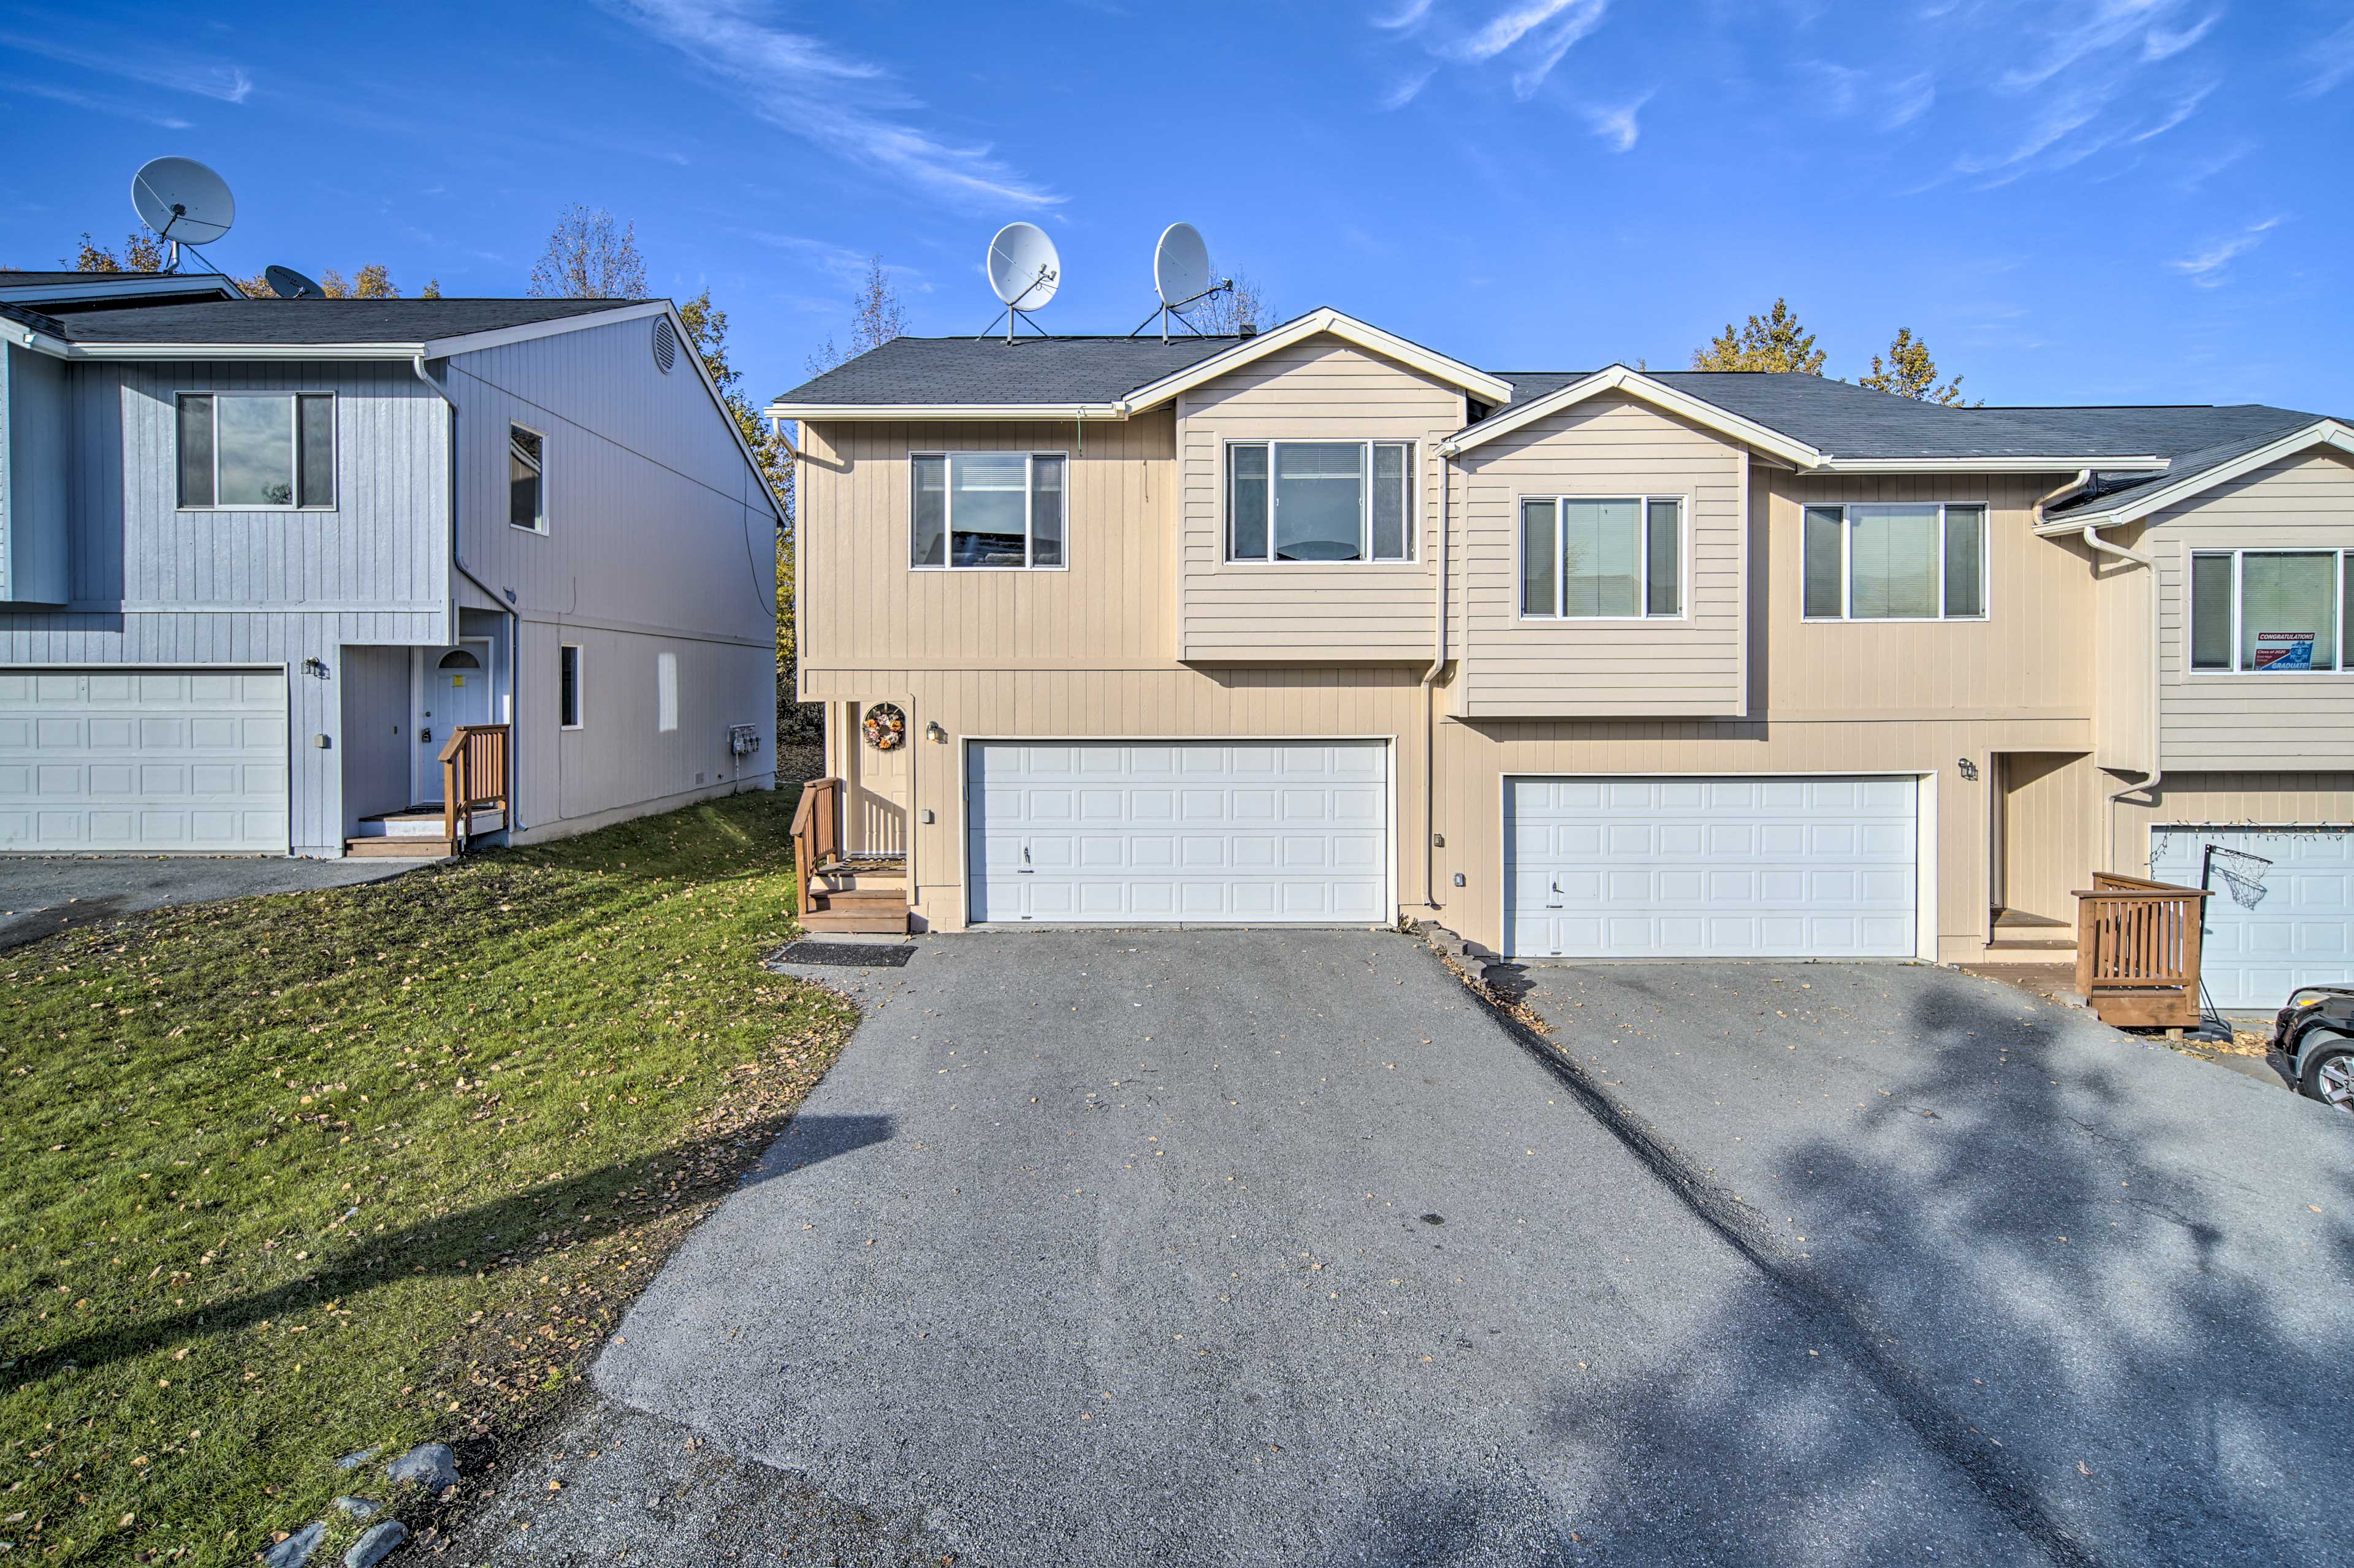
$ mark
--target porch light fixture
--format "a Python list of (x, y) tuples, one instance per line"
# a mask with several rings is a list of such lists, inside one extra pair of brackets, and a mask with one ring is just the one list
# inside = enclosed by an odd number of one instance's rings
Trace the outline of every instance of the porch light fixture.
[(947, 738), (946, 732), (937, 720), (928, 722), (926, 733), (928, 738), (935, 742), (945, 742)]
[(302, 671), (304, 675), (324, 679), (328, 673), (324, 662), (315, 656), (305, 656), (302, 665)]
[(1962, 779), (1967, 781), (1976, 781), (1978, 777), (1978, 769), (1977, 764), (1970, 758), (1957, 758), (1957, 768)]

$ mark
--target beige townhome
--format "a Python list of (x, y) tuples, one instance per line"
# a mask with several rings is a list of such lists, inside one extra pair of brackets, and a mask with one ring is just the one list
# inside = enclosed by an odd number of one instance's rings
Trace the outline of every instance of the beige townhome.
[(900, 338), (817, 377), (768, 410), (799, 427), (801, 698), (823, 705), (841, 842), (925, 926), (1434, 921), (1509, 956), (2064, 959), (2080, 889), (2103, 870), (2198, 884), (2213, 845), (2273, 862), (2256, 907), (2214, 899), (2207, 975), (2225, 1005), (2275, 1002), (2293, 981), (2348, 979), (2354, 800), (2354, 430), (2328, 418), (2264, 406), (1955, 409), (1798, 374), (1484, 371), (1329, 309), (1243, 337)]

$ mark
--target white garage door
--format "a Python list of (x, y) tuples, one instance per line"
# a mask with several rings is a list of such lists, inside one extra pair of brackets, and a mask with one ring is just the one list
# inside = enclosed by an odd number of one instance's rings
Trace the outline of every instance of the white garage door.
[(969, 749), (967, 802), (971, 918), (976, 921), (1109, 924), (1178, 921), (1378, 924), (1393, 917), (1387, 895), (1389, 855), (1387, 751), (1383, 743), (1187, 741), (1161, 743), (973, 743)]
[(2243, 908), (2232, 895), (2219, 869), (2211, 877), (2201, 957), (2202, 980), (2218, 1008), (2272, 1012), (2300, 984), (2354, 984), (2354, 830), (2328, 827), (2198, 827), (2173, 825), (2152, 829), (2152, 876), (2158, 880), (2198, 887), (2209, 844), (2268, 860), (2255, 906)]
[(281, 672), (240, 669), (117, 670), (0, 668), (0, 851), (43, 853), (280, 853), (288, 851), (286, 682)]
[(1913, 778), (1529, 778), (1506, 780), (1506, 951), (1516, 957), (1908, 957), (1917, 952), (1918, 787)]

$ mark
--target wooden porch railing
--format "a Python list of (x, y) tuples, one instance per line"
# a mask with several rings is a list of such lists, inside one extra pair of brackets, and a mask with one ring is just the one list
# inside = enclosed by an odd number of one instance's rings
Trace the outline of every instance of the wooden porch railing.
[[(2197, 1022), (2203, 906), (2210, 894), (2198, 889), (2098, 872), (2091, 890), (2079, 890), (2076, 988), (2107, 1022), (2181, 1027)], [(2105, 993), (2115, 1005), (2102, 1007)]]
[(817, 868), (841, 859), (842, 801), (843, 779), (829, 777), (805, 782), (791, 826), (800, 902), (805, 915), (810, 909), (810, 890)]
[(492, 807), (500, 810), (502, 827), (511, 824), (509, 726), (505, 725), (458, 726), (439, 755), (443, 769), (444, 832), (454, 850), (472, 834), (474, 815)]

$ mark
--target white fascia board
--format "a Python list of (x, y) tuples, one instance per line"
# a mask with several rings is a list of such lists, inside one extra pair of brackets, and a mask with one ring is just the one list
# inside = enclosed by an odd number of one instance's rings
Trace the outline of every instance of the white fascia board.
[(763, 409), (764, 418), (807, 421), (886, 420), (955, 421), (1118, 421), (1127, 419), (1134, 409), (1126, 401), (1105, 404), (911, 405), (797, 404), (777, 400)]
[(1887, 474), (2052, 473), (2079, 471), (2085, 469), (2164, 472), (2171, 461), (2153, 455), (2118, 456), (1999, 456), (1845, 458), (1827, 454), (1812, 471), (1837, 474)]
[(135, 299), (149, 295), (190, 293), (208, 281), (219, 298), (242, 301), (247, 297), (228, 279), (215, 274), (175, 274), (148, 279), (123, 279), (102, 273), (90, 275), (90, 281), (41, 285), (0, 283), (0, 302), (66, 302), (113, 299)]
[[(2108, 508), (2087, 508), (2048, 519), (2034, 530), (2043, 535), (2079, 533), (2087, 527), (2107, 527), (2134, 522), (2297, 452), (2325, 444), (2354, 456), (2354, 429), (2334, 419), (2325, 418), (2294, 431), (2239, 457), (2189, 476), (2179, 482)], [(2099, 466), (2086, 461), (2078, 466)]]
[(1329, 334), (1469, 393), (1483, 402), (1500, 404), (1510, 400), (1512, 384), (1331, 309), (1322, 308), (1250, 338), (1129, 394), (1123, 402), (1132, 412), (1148, 409), (1273, 352), (1320, 334)]
[(1807, 471), (1821, 464), (1825, 455), (1811, 446), (1622, 366), (1614, 366), (1487, 421), (1440, 444), (1441, 453), (1451, 457), (1522, 428), (1538, 419), (1605, 393), (1624, 392)]
[(326, 344), (208, 344), (188, 343), (155, 344), (67, 344), (65, 357), (80, 360), (179, 361), (317, 360), (411, 360), (428, 350), (423, 342), (398, 343), (375, 342)]
[[(421, 350), (429, 358), (447, 357), (598, 326), (609, 325), (673, 313), (668, 300), (654, 300), (602, 311), (567, 315), (546, 321), (430, 341)], [(690, 340), (673, 318), (683, 349), (690, 346)]]

